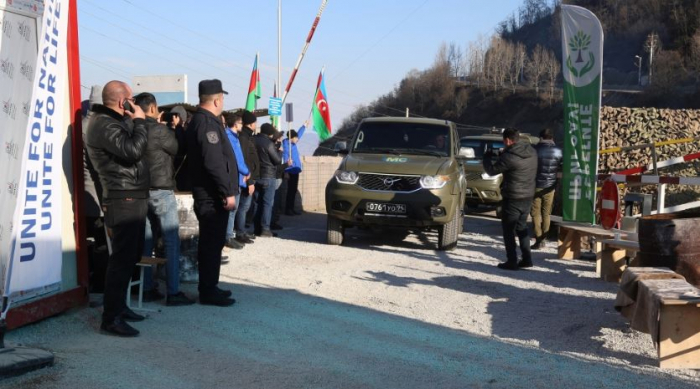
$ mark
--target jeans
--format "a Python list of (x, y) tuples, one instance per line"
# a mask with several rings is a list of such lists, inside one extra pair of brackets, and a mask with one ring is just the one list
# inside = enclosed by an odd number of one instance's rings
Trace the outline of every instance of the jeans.
[(276, 189), (276, 178), (263, 178), (256, 181), (257, 200), (257, 206), (254, 221), (255, 231), (256, 235), (263, 231), (269, 231), (271, 223), (273, 206), (274, 206), (274, 200)]
[[(179, 293), (179, 274), (180, 252), (179, 223), (177, 204), (173, 190), (151, 190), (148, 202), (148, 216), (146, 220), (145, 239), (143, 255), (148, 257), (152, 256), (156, 240), (158, 230), (162, 235), (163, 242), (165, 247), (167, 287), (167, 295), (174, 295)], [(153, 289), (153, 272), (151, 266), (144, 268), (144, 290), (149, 290)]]
[(238, 234), (245, 232), (245, 227), (247, 215), (252, 203), (253, 198), (254, 196), (248, 194), (247, 188), (241, 188), (242, 192), (240, 195), (240, 203), (237, 208), (237, 212), (235, 218), (235, 232)]
[(235, 202), (236, 206), (233, 210), (229, 211), (228, 222), (226, 232), (226, 239), (234, 238), (236, 236), (234, 228), (235, 227), (235, 223), (237, 212), (239, 208), (240, 194), (235, 196)]
[(522, 254), (522, 260), (530, 263), (532, 259), (531, 254), (529, 231), (527, 224), (527, 220), (528, 214), (531, 208), (532, 199), (520, 199), (514, 200), (504, 199), (502, 205), (502, 225), (505, 248), (506, 248), (507, 262), (515, 265), (518, 261), (515, 238), (517, 234)]
[(549, 188), (537, 188), (533, 202), (531, 211), (531, 215), (534, 227), (535, 237), (539, 242), (545, 239), (550, 229), (550, 217), (553, 205), (555, 192), (555, 187)]
[(226, 229), (228, 221), (229, 213), (223, 206), (220, 200), (206, 199), (195, 199), (194, 208), (199, 224), (198, 257), (199, 283), (198, 288), (200, 295), (212, 296), (217, 293), (216, 288), (218, 284), (219, 280), (221, 261), (221, 256), (226, 237)]
[(103, 322), (110, 323), (126, 309), (126, 295), (129, 283), (136, 265), (140, 260), (143, 249), (145, 225), (148, 203), (148, 199), (129, 199), (105, 199), (103, 203), (105, 214), (105, 223), (111, 232), (112, 253), (109, 257), (105, 280)]
[(289, 178), (287, 184), (286, 203), (285, 210), (287, 212), (294, 211), (296, 197), (296, 193), (298, 188), (299, 178), (299, 174), (294, 174), (290, 173)]

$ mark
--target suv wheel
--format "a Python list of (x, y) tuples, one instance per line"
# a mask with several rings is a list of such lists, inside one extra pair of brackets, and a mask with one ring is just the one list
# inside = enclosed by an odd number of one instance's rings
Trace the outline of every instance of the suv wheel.
[(451, 250), (456, 248), (459, 231), (459, 222), (463, 223), (463, 219), (456, 212), (455, 215), (451, 221), (444, 225), (438, 228), (438, 250), (442, 251)]
[(340, 245), (343, 243), (345, 230), (340, 220), (332, 216), (328, 215), (327, 218), (327, 244), (334, 245)]

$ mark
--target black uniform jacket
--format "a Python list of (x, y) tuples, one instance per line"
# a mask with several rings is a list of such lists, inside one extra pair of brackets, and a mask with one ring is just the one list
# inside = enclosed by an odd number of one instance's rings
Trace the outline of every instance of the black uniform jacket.
[(199, 107), (193, 115), (186, 132), (187, 144), (187, 156), (192, 184), (192, 193), (195, 200), (201, 200), (210, 199), (220, 202), (239, 193), (238, 178), (238, 169), (236, 160), (228, 138), (225, 134), (223, 125), (220, 119), (208, 111)]

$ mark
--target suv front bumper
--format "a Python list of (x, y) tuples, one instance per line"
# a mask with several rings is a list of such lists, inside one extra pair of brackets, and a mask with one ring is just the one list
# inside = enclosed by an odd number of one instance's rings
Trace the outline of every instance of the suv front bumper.
[[(440, 189), (421, 189), (411, 192), (372, 191), (363, 189), (356, 185), (340, 184), (333, 177), (326, 187), (326, 213), (352, 225), (374, 225), (408, 227), (426, 227), (442, 225), (452, 220), (458, 207), (459, 195), (453, 193), (453, 182)], [(406, 214), (391, 214), (369, 211), (366, 205), (369, 203), (392, 204), (406, 205)]]

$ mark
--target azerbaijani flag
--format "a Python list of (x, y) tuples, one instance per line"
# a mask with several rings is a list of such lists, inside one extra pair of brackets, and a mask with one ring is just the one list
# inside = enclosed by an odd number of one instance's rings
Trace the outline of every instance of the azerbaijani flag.
[(249, 90), (246, 102), (245, 109), (252, 112), (257, 109), (257, 100), (261, 98), (261, 94), (260, 75), (258, 69), (258, 54), (256, 54), (253, 70), (251, 76)]
[(322, 141), (324, 141), (330, 137), (332, 133), (330, 114), (329, 106), (327, 100), (327, 95), (325, 85), (324, 71), (322, 70), (319, 76), (316, 93), (314, 98), (314, 102), (312, 110), (314, 129)]

